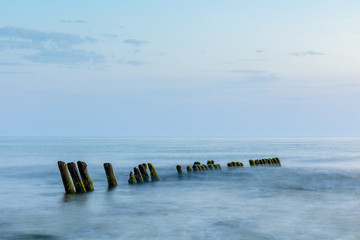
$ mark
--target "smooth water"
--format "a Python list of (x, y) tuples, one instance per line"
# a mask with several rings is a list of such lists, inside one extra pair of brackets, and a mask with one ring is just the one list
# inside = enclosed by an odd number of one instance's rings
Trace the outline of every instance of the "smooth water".
[[(188, 239), (317, 239), (360, 239), (360, 139), (121, 139), (51, 138), (47, 139), (33, 138), (0, 138), (0, 239)], [(58, 159), (67, 162), (80, 160), (87, 162), (90, 175), (94, 183), (95, 191), (87, 194), (65, 195), (57, 164)], [(138, 185), (127, 185), (128, 175), (132, 168), (143, 162), (152, 162), (160, 176), (161, 182)], [(184, 170), (195, 161), (207, 162), (210, 158), (221, 164), (223, 171), (200, 173), (179, 179), (175, 166), (181, 164)], [(282, 168), (249, 168), (248, 159), (280, 157)], [(108, 191), (103, 162), (112, 162), (118, 182), (116, 189)], [(246, 168), (230, 170), (225, 165), (230, 161), (242, 161)]]

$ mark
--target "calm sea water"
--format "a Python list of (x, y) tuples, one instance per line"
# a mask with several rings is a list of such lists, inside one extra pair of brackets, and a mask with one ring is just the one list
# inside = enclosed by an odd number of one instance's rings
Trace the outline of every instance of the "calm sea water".
[[(34, 138), (0, 138), (0, 239), (188, 239), (285, 239), (360, 239), (360, 139), (127, 139), (53, 138), (46, 139)], [(91, 193), (66, 196), (57, 166), (58, 159), (67, 162), (80, 160), (87, 162), (90, 175), (94, 183), (95, 191)], [(152, 162), (161, 178), (160, 182), (133, 186), (127, 184), (128, 175), (132, 168), (143, 162)], [(204, 163), (210, 158), (221, 164), (222, 172), (208, 172), (179, 179), (175, 166), (180, 163), (184, 168), (196, 161)], [(282, 163), (282, 168), (249, 168), (248, 159), (279, 157)], [(103, 167), (103, 162), (112, 162), (118, 182), (117, 188), (109, 192)], [(244, 169), (228, 170), (225, 164), (230, 161), (239, 161), (245, 164)]]

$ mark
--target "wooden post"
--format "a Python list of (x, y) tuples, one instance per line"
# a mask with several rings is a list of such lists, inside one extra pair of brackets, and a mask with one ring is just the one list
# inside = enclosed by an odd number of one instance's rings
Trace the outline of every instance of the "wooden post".
[(148, 173), (147, 173), (146, 169), (143, 164), (141, 164), (138, 166), (141, 174), (143, 178), (144, 182), (150, 182), (150, 178)]
[(134, 168), (134, 173), (136, 180), (137, 183), (144, 183), (144, 181), (141, 173), (139, 169), (135, 167)]
[(148, 165), (151, 175), (151, 181), (153, 182), (158, 181), (160, 180), (157, 173), (155, 169), (151, 163), (148, 163)]
[(178, 172), (179, 176), (180, 176), (184, 175), (181, 165), (177, 165), (176, 168)]
[(113, 187), (117, 186), (117, 182), (114, 174), (112, 164), (110, 163), (104, 163), (104, 169), (106, 173), (108, 184), (109, 187)]
[(78, 172), (77, 168), (74, 162), (69, 162), (71, 163), (67, 163), (67, 166), (73, 181), (76, 191), (76, 193), (85, 193), (86, 191), (86, 190)]
[(72, 183), (68, 172), (66, 167), (66, 163), (62, 161), (58, 161), (58, 167), (60, 172), (64, 187), (66, 193), (75, 193), (74, 187)]
[(215, 164), (208, 164), (208, 166), (209, 170), (214, 171), (215, 170), (214, 165)]
[(216, 170), (221, 170), (221, 165), (219, 164), (214, 164), (215, 171)]
[(87, 164), (85, 162), (79, 161), (77, 163), (79, 170), (80, 175), (82, 179), (82, 181), (84, 185), (87, 192), (93, 191), (94, 189), (93, 183), (89, 175), (87, 168)]
[(249, 163), (252, 168), (255, 164), (254, 160), (250, 159), (249, 162)]
[(136, 184), (136, 182), (137, 184), (136, 179), (134, 175), (133, 172), (130, 172), (129, 177), (128, 183), (131, 184)]

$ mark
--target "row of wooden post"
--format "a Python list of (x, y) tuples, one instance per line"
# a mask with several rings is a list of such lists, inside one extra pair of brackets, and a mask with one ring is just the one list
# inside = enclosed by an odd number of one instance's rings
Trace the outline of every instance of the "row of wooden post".
[(147, 165), (149, 168), (151, 178), (151, 182), (155, 182), (160, 180), (156, 171), (154, 167), (151, 163), (148, 163), (146, 166), (146, 163), (143, 163), (138, 165), (138, 168), (134, 167), (134, 173), (132, 172), (130, 172), (128, 182), (130, 184), (142, 183), (146, 182), (150, 182), (150, 178), (148, 173), (147, 172)]
[(251, 167), (258, 166), (266, 166), (281, 167), (281, 163), (279, 158), (277, 157), (273, 158), (265, 159), (258, 159), (254, 160), (250, 159), (249, 162), (249, 163)]
[[(60, 161), (58, 161), (58, 165), (62, 179), (64, 187), (66, 193), (78, 193), (82, 193), (89, 192), (94, 190), (94, 187), (92, 181), (90, 177), (87, 169), (87, 165), (85, 162), (79, 161), (77, 163), (79, 170), (79, 172), (74, 162), (67, 163)], [(70, 173), (72, 180), (72, 182), (70, 178), (69, 173)], [(74, 188), (75, 185), (75, 190)]]
[[(94, 191), (94, 186), (87, 169), (87, 163), (80, 161), (76, 162), (79, 169), (78, 172), (75, 162), (66, 163), (58, 160), (58, 165), (63, 183), (64, 187), (66, 193), (82, 193)], [(134, 173), (130, 171), (128, 183), (131, 184), (150, 182), (150, 178), (147, 172), (147, 166), (149, 169), (151, 178), (151, 182), (159, 181), (158, 175), (155, 169), (151, 163), (146, 164), (145, 163), (138, 165), (138, 168), (134, 167)], [(221, 170), (220, 164), (215, 164), (214, 160), (208, 160), (206, 165), (199, 162), (194, 162), (193, 166), (188, 166), (186, 167), (188, 174), (193, 172), (210, 171)], [(281, 167), (280, 158), (274, 157), (276, 158), (249, 160), (250, 167), (259, 166), (270, 166)], [(118, 185), (114, 174), (113, 168), (111, 163), (104, 163), (104, 169), (107, 177), (108, 187), (114, 187)], [(243, 163), (239, 162), (230, 162), (226, 165), (230, 168), (244, 167)], [(184, 175), (181, 165), (177, 165), (176, 168), (180, 176)], [(71, 182), (70, 175), (73, 180)]]
[[(58, 161), (58, 165), (63, 183), (64, 187), (66, 193), (81, 193), (90, 192), (94, 190), (93, 182), (90, 177), (87, 168), (87, 163), (80, 161), (77, 162), (78, 170), (75, 163), (73, 162), (66, 163), (62, 161)], [(149, 162), (147, 166), (145, 163), (139, 165), (139, 168), (134, 168), (135, 175), (130, 171), (129, 181), (127, 181), (131, 184), (147, 182), (150, 182), (150, 178), (146, 170), (148, 165), (150, 173), (152, 182), (159, 181), (158, 175), (153, 165)], [(117, 186), (117, 182), (114, 173), (113, 168), (111, 163), (104, 163), (104, 168), (106, 175), (109, 188)]]
[[(207, 160), (207, 165), (203, 164), (197, 161), (195, 162), (194, 163), (193, 167), (189, 166), (186, 167), (188, 173), (195, 172), (205, 171), (214, 170), (221, 170), (221, 168), (220, 164), (216, 164), (215, 165), (214, 160)], [(279, 167), (281, 166), (280, 159), (276, 157), (275, 158), (263, 159), (259, 160), (259, 159), (255, 160), (255, 161), (251, 159), (250, 158), (249, 163), (251, 167), (258, 166), (270, 166)], [(232, 168), (244, 167), (244, 164), (240, 162), (228, 162), (227, 165), (229, 169)], [(185, 175), (184, 174), (184, 173), (181, 165), (177, 165), (176, 168), (178, 172), (179, 176)]]
[[(94, 190), (94, 186), (87, 169), (87, 165), (85, 162), (79, 161), (77, 163), (79, 171), (78, 171), (75, 163), (73, 162), (66, 163), (62, 161), (58, 161), (58, 165), (63, 183), (64, 187), (66, 193), (81, 193), (90, 192)], [(108, 184), (109, 187), (113, 187), (117, 185), (116, 179), (113, 170), (111, 163), (104, 163), (104, 167), (107, 178)], [(70, 172), (70, 177), (69, 175)], [(70, 178), (71, 175), (71, 180)]]

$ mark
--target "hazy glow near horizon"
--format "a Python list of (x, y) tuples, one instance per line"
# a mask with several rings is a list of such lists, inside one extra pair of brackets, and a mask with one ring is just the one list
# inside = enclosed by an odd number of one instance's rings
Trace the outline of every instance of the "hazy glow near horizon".
[(187, 1), (36, 1), (2, 1), (0, 7), (0, 136), (49, 136), (190, 137), (330, 137), (360, 136), (360, 70), (358, 66), (360, 61), (360, 19), (359, 14), (360, 2), (355, 0), (281, 1), (243, 1), (235, 0), (215, 1), (211, 0)]

